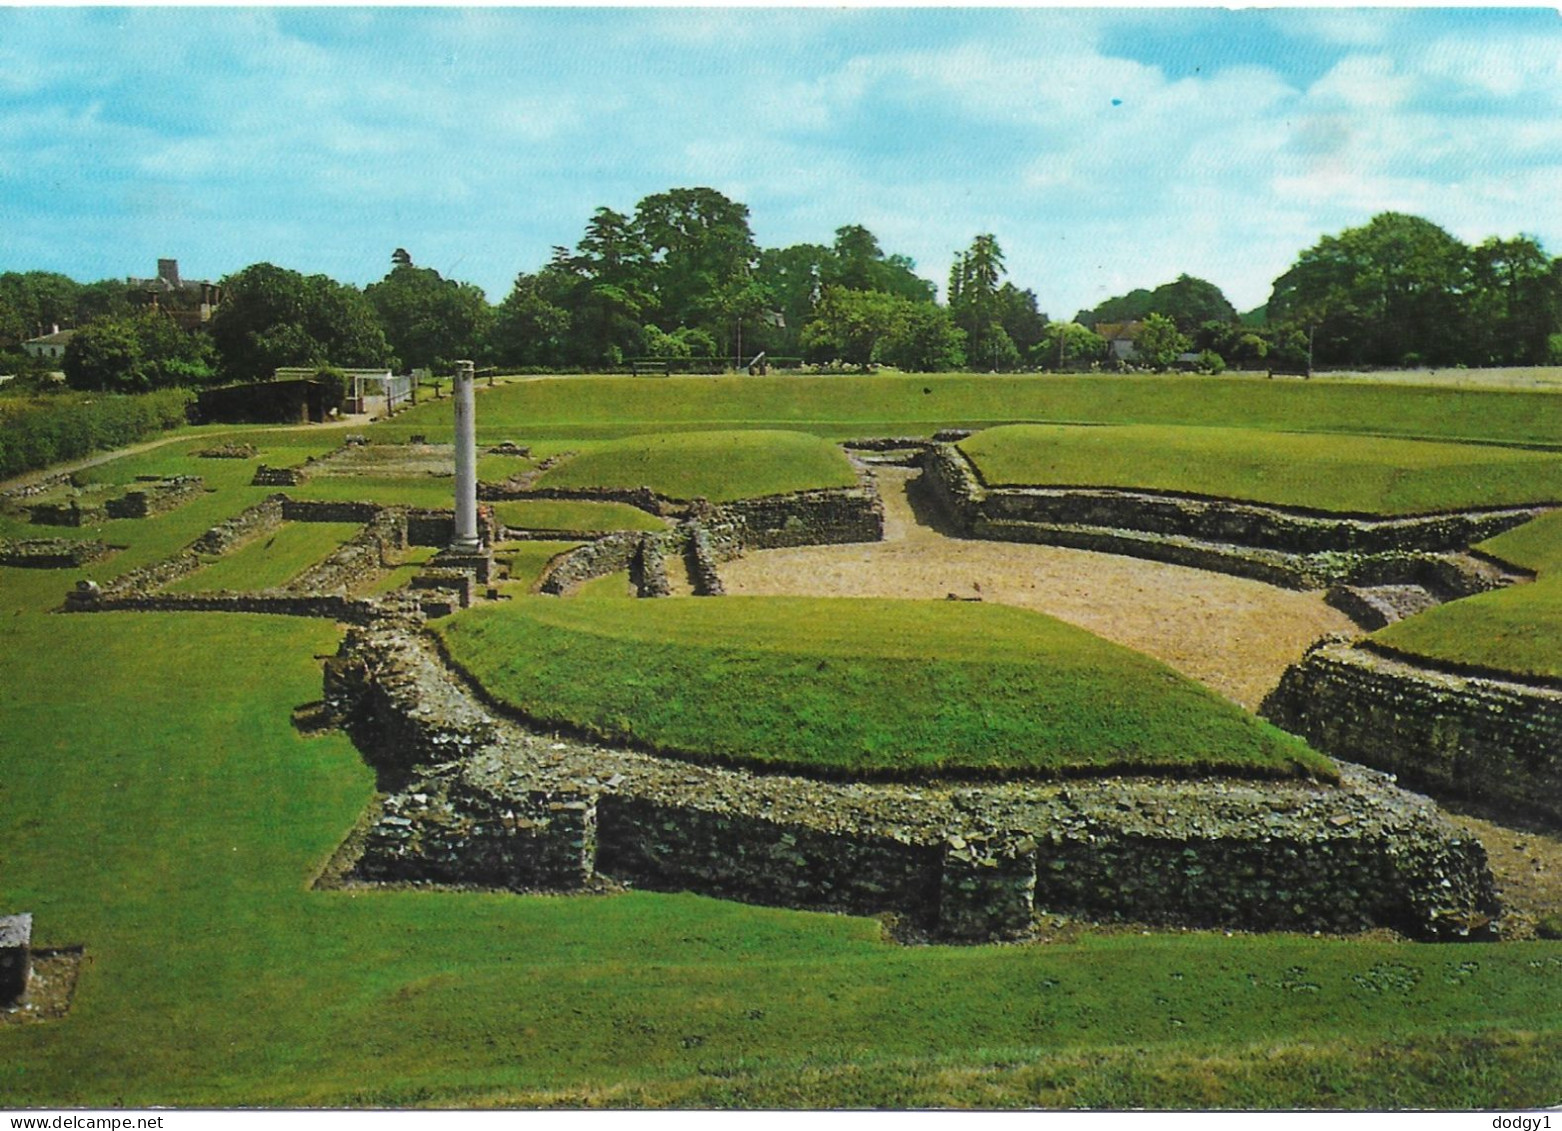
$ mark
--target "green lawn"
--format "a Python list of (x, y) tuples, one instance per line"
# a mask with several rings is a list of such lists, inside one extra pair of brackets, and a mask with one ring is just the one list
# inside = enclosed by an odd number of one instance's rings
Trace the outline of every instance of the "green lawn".
[(349, 478), (324, 477), (308, 480), (297, 486), (276, 489), (285, 491), (290, 497), (302, 500), (371, 502), (383, 505), (400, 505), (421, 508), (450, 510), (454, 504), (454, 479), (439, 477), (357, 477)]
[(68, 1021), (0, 1029), (0, 1106), (640, 1104), (790, 1106), (1536, 1107), (1562, 1098), (1562, 944), (1459, 946), (1204, 934), (1118, 935), (1038, 947), (901, 947), (883, 942), (874, 920), (739, 905), (684, 895), (541, 897), (429, 891), (310, 891), (310, 882), (372, 794), (374, 777), (342, 737), (301, 738), (288, 723), (290, 708), (320, 695), (316, 654), (332, 652), (336, 631), (327, 623), (236, 615), (105, 614), (57, 618), (27, 611), (0, 619), (0, 673), (14, 692), (0, 701), (0, 781), (8, 814), (0, 829), (5, 906), (34, 911), (38, 946), (86, 944), (88, 958)]
[(495, 515), (503, 525), (517, 529), (554, 530), (593, 532), (630, 530), (653, 531), (666, 529), (668, 524), (663, 520), (629, 504), (572, 500), (537, 499), (497, 502), (493, 504)]
[(214, 559), (207, 565), (167, 586), (169, 592), (206, 592), (218, 590), (251, 591), (283, 586), (306, 569), (321, 561), (362, 529), (362, 524), (291, 522), (268, 534), (256, 538), (235, 551)]
[(1248, 429), (1145, 426), (1008, 425), (981, 431), (960, 444), (989, 485), (1096, 486), (1168, 491), (1357, 514), (1400, 515), (1479, 507), (1562, 501), (1562, 454), (1513, 448), (1339, 435), (1282, 433)]
[[(107, 483), (140, 474), (201, 473), (216, 490), (164, 515), (71, 532), (127, 547), (82, 571), (0, 570), (0, 911), (34, 911), (37, 946), (86, 945), (87, 961), (67, 1020), (0, 1029), (0, 1106), (677, 1105), (687, 1107), (1533, 1108), (1562, 1102), (1562, 942), (1459, 945), (1201, 933), (1093, 935), (1047, 946), (901, 947), (884, 942), (877, 921), (651, 893), (558, 898), (419, 890), (312, 891), (312, 881), (374, 794), (374, 775), (342, 736), (301, 737), (288, 714), (322, 694), (318, 657), (335, 651), (339, 629), (325, 622), (228, 614), (48, 614), (79, 575), (105, 579), (165, 556), (272, 490), (247, 486), (255, 461), (286, 465), (335, 446), (341, 433), (220, 429), (94, 470)], [(481, 392), (478, 416), (493, 438), (533, 442), (529, 419), (562, 449), (625, 433), (769, 426), (841, 436), (877, 431), (872, 420), (950, 424), (959, 398), (974, 420), (1057, 419), (1376, 431), (1553, 442), (1559, 434), (1555, 395), (1460, 393), (1294, 381), (821, 378), (815, 404), (801, 404), (794, 378), (524, 382)], [(257, 443), (259, 461), (196, 460), (187, 453), (225, 437)], [(639, 608), (704, 604), (715, 617), (737, 600), (642, 602)], [(632, 636), (597, 638), (616, 653), (647, 647)], [(585, 609), (586, 602), (516, 600), (506, 605)], [(1025, 650), (993, 631), (1002, 663)], [(810, 648), (829, 633), (810, 625)]]
[(727, 598), (721, 600), (573, 601), (539, 598), (464, 612), (439, 625), (452, 656), (493, 694), (531, 717), (689, 758), (770, 765), (838, 774), (913, 776), (942, 772), (1058, 775), (1083, 771), (1205, 771), (1255, 775), (1334, 774), (1328, 760), (1156, 661), (1041, 614), (995, 605), (920, 601)]
[(519, 541), (500, 545), (495, 548), (495, 559), (507, 564), (511, 589), (528, 590), (539, 581), (548, 564), (560, 554), (577, 547), (581, 543), (575, 542), (541, 541)]
[(635, 437), (594, 445), (549, 470), (535, 482), (538, 487), (603, 487), (632, 489), (643, 485), (666, 497), (683, 500), (704, 497), (715, 503), (827, 487), (852, 486), (857, 480), (844, 454), (835, 446), (806, 433), (756, 430), (670, 433)]
[(1538, 571), (1536, 581), (1457, 600), (1391, 625), (1373, 634), (1372, 640), (1410, 656), (1456, 665), (1469, 665), (1517, 675), (1552, 680), (1562, 679), (1562, 511), (1555, 511), (1479, 545), (1482, 550), (1517, 565)]
[[(1166, 424), (1490, 440), (1558, 446), (1562, 437), (1562, 396), (1555, 392), (1426, 387), (1361, 380), (1270, 381), (1251, 377), (1056, 375), (884, 374), (870, 376), (578, 377), (527, 379), (478, 389), (476, 419), (482, 443), (597, 438), (682, 430), (759, 428), (807, 431), (834, 439), (866, 435), (925, 434), (944, 426), (977, 427), (1019, 421)], [(418, 432), (448, 442), (453, 412), (447, 400), (426, 403), (370, 428), (378, 439), (397, 440)]]

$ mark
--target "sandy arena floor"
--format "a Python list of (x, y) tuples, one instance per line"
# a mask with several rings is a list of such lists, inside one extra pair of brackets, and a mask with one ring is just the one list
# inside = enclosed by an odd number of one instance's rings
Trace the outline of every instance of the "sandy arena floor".
[(918, 502), (914, 471), (886, 466), (877, 472), (885, 506), (885, 541), (878, 543), (757, 551), (720, 567), (727, 593), (735, 595), (799, 595), (919, 598), (971, 597), (1038, 610), (1155, 657), (1253, 711), (1310, 643), (1326, 633), (1357, 631), (1346, 616), (1324, 604), (1322, 593), (1291, 591), (1249, 580), (1163, 563), (1065, 548), (950, 538), (928, 524), (935, 519)]

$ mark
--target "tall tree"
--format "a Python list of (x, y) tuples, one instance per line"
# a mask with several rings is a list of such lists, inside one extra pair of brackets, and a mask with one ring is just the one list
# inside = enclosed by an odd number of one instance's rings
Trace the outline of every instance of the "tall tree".
[(215, 355), (209, 336), (203, 331), (185, 332), (164, 312), (155, 308), (145, 308), (128, 315), (94, 320), (76, 330), (61, 362), (68, 384), (75, 388), (130, 393), (182, 385), (196, 385), (210, 382), (215, 372)]
[(1315, 359), (1320, 362), (1393, 366), (1419, 363), (1444, 364), (1463, 359), (1465, 321), (1462, 315), (1471, 282), (1469, 249), (1438, 226), (1420, 217), (1384, 212), (1365, 225), (1321, 240), (1275, 282), (1269, 306), (1270, 323), (1306, 328), (1313, 334)]
[(430, 369), (463, 357), (476, 358), (491, 312), (482, 290), (474, 285), (442, 278), (437, 270), (413, 266), (408, 255), (406, 263), (397, 263), (383, 280), (366, 288), (363, 294), (378, 315), (386, 339), (401, 366)]
[(570, 326), (570, 314), (562, 302), (567, 300), (568, 282), (558, 286), (548, 271), (537, 274), (519, 274), (510, 293), (497, 309), (489, 329), (486, 354), (501, 365), (520, 367), (553, 367), (566, 364), (566, 339)]
[(1118, 323), (1142, 320), (1150, 314), (1159, 314), (1172, 320), (1183, 334), (1191, 334), (1208, 321), (1237, 322), (1239, 315), (1216, 284), (1183, 273), (1175, 280), (1150, 290), (1141, 288), (1104, 301), (1092, 310), (1079, 312), (1075, 320), (1081, 324), (1092, 327), (1105, 323)]
[(360, 291), (321, 275), (308, 276), (267, 263), (258, 263), (224, 279), (224, 301), (212, 319), (211, 331), (225, 375), (235, 380), (268, 379), (276, 368), (287, 366), (376, 366), (388, 364), (392, 355), (375, 310)]
[(1549, 336), (1558, 329), (1562, 311), (1562, 292), (1558, 288), (1554, 264), (1534, 238), (1521, 235), (1513, 239), (1489, 238), (1471, 251), (1471, 287), (1467, 308), (1467, 364), (1534, 365), (1547, 363)]
[(634, 221), (653, 268), (648, 277), (657, 304), (653, 320), (663, 329), (704, 328), (726, 341), (736, 327), (729, 325), (723, 297), (752, 278), (759, 254), (749, 227), (747, 206), (733, 201), (711, 188), (674, 189), (647, 197), (637, 204)]
[(1003, 253), (995, 237), (989, 233), (976, 236), (970, 248), (957, 257), (951, 271), (948, 304), (952, 317), (965, 335), (967, 360), (973, 368), (998, 370), (1013, 369), (1019, 362), (1018, 352), (1003, 325), (999, 282), (1005, 272)]

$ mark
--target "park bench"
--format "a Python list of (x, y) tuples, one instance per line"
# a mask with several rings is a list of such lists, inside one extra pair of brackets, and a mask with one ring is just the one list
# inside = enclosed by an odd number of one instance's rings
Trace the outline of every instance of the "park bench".
[(631, 362), (632, 374), (636, 376), (650, 375), (669, 376), (669, 363), (664, 360), (636, 360)]

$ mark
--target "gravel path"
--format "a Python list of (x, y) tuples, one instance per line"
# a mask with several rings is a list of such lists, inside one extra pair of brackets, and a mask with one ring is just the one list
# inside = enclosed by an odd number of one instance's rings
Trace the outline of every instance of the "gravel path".
[(758, 551), (721, 566), (727, 594), (921, 598), (974, 597), (1041, 611), (1159, 659), (1253, 711), (1310, 643), (1326, 633), (1357, 631), (1347, 617), (1326, 605), (1320, 592), (1295, 592), (1250, 580), (1153, 561), (1057, 547), (952, 538), (934, 529), (914, 487), (918, 472), (888, 467), (877, 470), (885, 507), (884, 542)]

